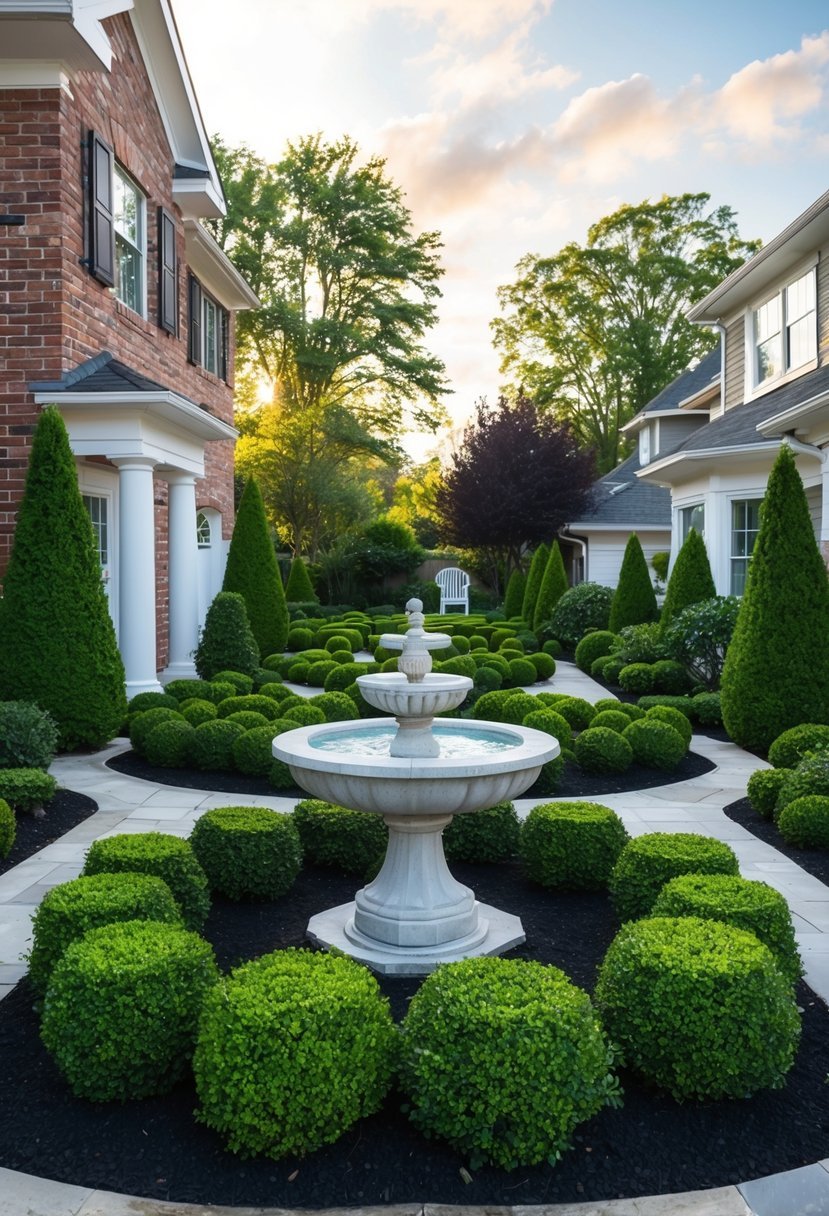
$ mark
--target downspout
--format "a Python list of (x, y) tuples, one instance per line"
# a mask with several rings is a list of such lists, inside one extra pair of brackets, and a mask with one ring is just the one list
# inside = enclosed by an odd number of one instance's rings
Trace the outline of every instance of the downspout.
[(724, 415), (726, 407), (725, 402), (725, 350), (726, 326), (719, 320), (714, 322), (706, 323), (706, 326), (718, 332), (720, 336), (720, 416)]
[(564, 540), (572, 542), (580, 546), (582, 553), (583, 569), (584, 573), (583, 577), (583, 581), (588, 581), (588, 555), (587, 538), (580, 537), (568, 532), (566, 528), (561, 528), (558, 535)]

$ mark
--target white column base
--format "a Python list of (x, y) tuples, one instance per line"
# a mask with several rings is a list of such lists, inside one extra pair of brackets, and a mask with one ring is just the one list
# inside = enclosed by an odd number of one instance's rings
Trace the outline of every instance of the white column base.
[(163, 686), (175, 679), (199, 679), (193, 660), (189, 661), (171, 662), (159, 675), (159, 680)]
[(140, 693), (147, 692), (161, 693), (164, 691), (161, 683), (157, 680), (127, 680), (125, 687), (128, 701)]

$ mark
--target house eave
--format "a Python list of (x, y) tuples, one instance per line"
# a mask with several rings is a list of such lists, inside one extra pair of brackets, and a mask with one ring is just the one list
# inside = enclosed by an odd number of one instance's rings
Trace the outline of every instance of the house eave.
[(605, 523), (594, 521), (576, 521), (567, 525), (569, 530), (587, 533), (598, 532), (617, 532), (621, 533), (640, 532), (671, 532), (670, 522), (640, 521), (625, 523)]
[(757, 426), (757, 431), (765, 436), (780, 435), (789, 432), (807, 434), (815, 417), (823, 415), (825, 420), (826, 408), (829, 403), (829, 391), (824, 391), (769, 418)]
[(37, 405), (56, 405), (60, 411), (76, 409), (99, 412), (122, 411), (152, 415), (172, 424), (190, 436), (202, 441), (235, 440), (239, 434), (235, 428), (212, 415), (194, 403), (174, 392), (73, 392), (45, 390), (33, 393)]
[(261, 302), (210, 233), (200, 224), (193, 220), (184, 220), (185, 252), (188, 265), (200, 282), (227, 308), (236, 311), (258, 308)]
[(691, 471), (702, 472), (706, 464), (716, 465), (727, 458), (730, 467), (736, 464), (746, 464), (759, 457), (775, 453), (779, 449), (780, 439), (774, 441), (685, 451), (673, 454), (651, 464), (636, 472), (636, 477), (663, 487), (671, 487), (677, 480), (676, 476), (665, 475)]

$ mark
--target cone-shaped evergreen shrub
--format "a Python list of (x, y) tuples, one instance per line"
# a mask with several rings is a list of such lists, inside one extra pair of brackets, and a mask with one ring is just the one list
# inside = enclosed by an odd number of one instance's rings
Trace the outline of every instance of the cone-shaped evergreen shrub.
[(543, 623), (550, 620), (554, 609), (569, 585), (558, 543), (554, 540), (545, 568), (535, 605), (532, 626), (535, 630), (540, 629)]
[(251, 477), (247, 481), (240, 501), (228, 555), (222, 591), (240, 593), (244, 598), (249, 624), (262, 656), (283, 651), (287, 640), (289, 620), (285, 593), (267, 523), (262, 497), (255, 479)]
[(288, 579), (285, 588), (285, 597), (288, 602), (295, 603), (303, 603), (318, 602), (318, 598), (315, 592), (309, 576), (305, 562), (298, 556), (292, 560)]
[(523, 602), (527, 579), (520, 569), (516, 568), (511, 575), (507, 587), (504, 604), (504, 614), (508, 620), (522, 615)]
[(521, 615), (531, 628), (534, 618), (535, 606), (546, 566), (549, 559), (549, 547), (543, 542), (534, 552), (530, 565), (525, 586)]
[(655, 621), (659, 616), (655, 593), (641, 545), (637, 535), (633, 533), (627, 542), (618, 584), (612, 602), (608, 629), (614, 633), (619, 633), (623, 627)]
[(65, 425), (56, 408), (43, 411), (36, 427), (22, 502), (18, 514), (14, 545), (4, 582), (4, 595), (0, 605), (0, 700), (31, 701), (50, 713), (58, 727), (60, 750), (102, 746), (117, 733), (126, 715), (125, 674), (106, 600), (90, 519), (82, 501)]
[(704, 541), (700, 534), (692, 527), (679, 552), (668, 582), (660, 620), (663, 631), (681, 611), (692, 604), (705, 600), (715, 598), (717, 594)]
[(208, 610), (194, 659), (197, 672), (201, 679), (210, 680), (218, 673), (225, 670), (243, 673), (252, 676), (259, 667), (259, 650), (248, 620), (244, 598), (240, 593), (222, 591), (217, 594)]
[(723, 722), (731, 738), (742, 746), (765, 751), (781, 732), (800, 723), (829, 723), (829, 578), (815, 539), (806, 498), (790, 447), (783, 445), (770, 476), (745, 591), (723, 670), (721, 692)]

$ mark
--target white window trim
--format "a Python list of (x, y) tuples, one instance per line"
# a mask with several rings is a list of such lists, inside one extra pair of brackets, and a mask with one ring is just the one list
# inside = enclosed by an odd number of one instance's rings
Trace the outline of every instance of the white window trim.
[[(818, 365), (818, 291), (817, 276), (818, 254), (815, 254), (788, 270), (784, 280), (779, 280), (774, 290), (767, 291), (747, 308), (744, 315), (744, 399), (747, 403), (815, 369)], [(763, 305), (776, 297), (782, 296), (786, 288), (810, 271), (815, 277), (815, 297), (814, 354), (810, 359), (794, 368), (786, 369), (778, 376), (759, 383), (755, 382), (755, 361), (756, 349), (754, 327), (755, 314)], [(785, 315), (783, 311), (781, 326), (785, 334)]]
[[(764, 499), (764, 494), (747, 490), (740, 490), (725, 495), (726, 509), (726, 530), (727, 540), (725, 557), (726, 561), (726, 589), (725, 594), (730, 595), (736, 594), (732, 589), (732, 562), (738, 559), (733, 552), (733, 504), (739, 502), (755, 502), (762, 503)], [(750, 554), (746, 561), (750, 562)]]
[[(140, 242), (137, 246), (120, 232), (113, 216), (113, 229), (115, 245), (116, 284), (112, 289), (120, 303), (143, 318), (147, 318), (147, 272), (148, 250), (147, 213), (147, 197), (134, 179), (121, 165), (115, 162), (113, 166), (113, 179), (120, 177), (124, 181), (135, 191), (139, 201), (139, 232)], [(117, 277), (117, 266), (118, 258), (117, 249), (119, 237), (137, 251), (140, 257), (141, 274), (139, 307), (136, 311), (118, 294)]]

